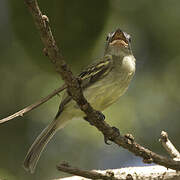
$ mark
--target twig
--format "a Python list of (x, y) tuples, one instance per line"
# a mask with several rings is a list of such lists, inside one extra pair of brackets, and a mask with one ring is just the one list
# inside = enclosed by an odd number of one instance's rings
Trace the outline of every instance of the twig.
[(44, 43), (46, 53), (49, 57), (54, 65), (56, 70), (61, 76), (67, 85), (68, 89), (68, 92), (77, 103), (82, 111), (84, 111), (87, 117), (98, 130), (102, 132), (105, 137), (117, 144), (127, 149), (131, 152), (138, 156), (143, 157), (144, 161), (149, 163), (153, 162), (163, 166), (177, 170), (180, 170), (180, 162), (161, 156), (143, 147), (135, 142), (132, 137), (119, 135), (118, 134), (115, 128), (113, 128), (104, 121), (102, 121), (103, 117), (101, 113), (93, 109), (91, 105), (87, 101), (84, 97), (82, 91), (79, 81), (73, 75), (69, 67), (65, 62), (54, 39), (49, 25), (49, 21), (47, 16), (43, 15), (40, 10), (38, 4), (36, 0), (25, 0), (29, 10), (31, 13), (35, 22), (36, 26), (39, 31), (43, 45)]
[(121, 180), (118, 178), (114, 177), (114, 173), (110, 173), (110, 171), (105, 172), (107, 173), (97, 172), (93, 170), (83, 170), (69, 166), (67, 163), (63, 163), (59, 165), (58, 164), (57, 168), (60, 172), (61, 171), (71, 174), (84, 177), (86, 178), (95, 179), (111, 180)]
[[(99, 113), (100, 112), (95, 111), (92, 107), (87, 101), (83, 95), (79, 80), (73, 75), (71, 70), (69, 66), (66, 64), (64, 59), (58, 47), (52, 34), (51, 28), (50, 28), (49, 24), (49, 20), (47, 16), (42, 14), (40, 10), (38, 5), (37, 0), (25, 0), (25, 2), (34, 20), (36, 26), (39, 31), (40, 36), (44, 46), (45, 46), (44, 51), (46, 55), (48, 55), (55, 67), (56, 71), (62, 78), (65, 82), (68, 87), (68, 92), (77, 103), (81, 109), (83, 111), (86, 113), (88, 118), (93, 120), (96, 121), (100, 119), (102, 119)], [(113, 132), (111, 129), (111, 133)]]
[(3, 123), (4, 123), (19, 116), (23, 117), (22, 116), (26, 113), (29, 112), (34, 109), (46, 102), (57, 94), (65, 89), (66, 89), (67, 86), (65, 84), (59, 88), (55, 90), (47, 96), (41, 99), (35, 103), (30, 105), (19, 111), (7, 117), (0, 120), (0, 124)]
[(160, 141), (165, 149), (174, 160), (180, 160), (180, 154), (173, 144), (171, 142), (168, 137), (168, 136), (167, 132), (163, 131), (161, 133)]
[[(113, 180), (113, 178), (124, 180), (141, 180), (139, 179), (148, 180), (156, 179), (169, 180), (176, 180), (180, 178), (180, 171), (177, 171), (165, 168), (165, 167), (157, 165), (155, 166), (133, 167), (123, 168), (119, 169), (99, 170), (88, 171), (86, 170), (82, 170), (78, 168), (74, 168), (69, 166), (67, 168), (66, 166), (61, 164), (61, 165), (57, 167), (60, 171), (75, 175), (77, 176), (73, 176), (64, 178), (56, 179), (57, 180), (84, 180), (95, 179), (99, 177), (99, 179), (106, 179)], [(96, 175), (97, 173), (97, 177)]]

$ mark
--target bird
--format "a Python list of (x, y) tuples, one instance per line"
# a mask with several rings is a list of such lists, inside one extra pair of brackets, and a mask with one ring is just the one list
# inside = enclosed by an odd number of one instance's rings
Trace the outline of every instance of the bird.
[[(118, 27), (114, 32), (109, 33), (106, 38), (105, 48), (103, 57), (98, 59), (93, 63), (84, 69), (78, 76), (81, 81), (81, 86), (84, 95), (87, 100), (92, 106), (95, 109), (99, 111), (103, 111), (117, 101), (126, 91), (135, 73), (136, 65), (136, 60), (133, 54), (131, 47), (131, 37), (128, 33), (124, 32)], [(28, 151), (23, 164), (24, 168), (31, 173), (34, 173), (37, 163), (44, 149), (50, 140), (56, 133), (56, 132), (65, 127), (65, 125), (74, 119), (82, 118), (86, 115), (83, 111), (82, 112), (76, 103), (68, 93), (69, 92), (65, 91), (63, 96), (57, 113), (54, 119), (41, 133), (36, 139)]]

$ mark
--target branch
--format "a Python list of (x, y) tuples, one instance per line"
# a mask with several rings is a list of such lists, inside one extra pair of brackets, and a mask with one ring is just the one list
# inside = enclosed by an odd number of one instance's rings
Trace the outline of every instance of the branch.
[(79, 168), (74, 168), (70, 166), (66, 163), (63, 163), (59, 165), (58, 164), (57, 168), (60, 172), (61, 171), (71, 174), (84, 177), (92, 179), (101, 179), (108, 180), (110, 179), (115, 180), (119, 180), (118, 178), (114, 177), (114, 173), (107, 173), (109, 172), (102, 174), (104, 173), (102, 173), (92, 170), (91, 171), (78, 169)]
[(15, 118), (20, 116), (22, 117), (25, 113), (29, 112), (34, 109), (46, 102), (57, 94), (65, 89), (66, 89), (66, 87), (68, 86), (64, 85), (59, 88), (55, 90), (47, 96), (41, 99), (35, 103), (30, 105), (19, 111), (7, 117), (0, 120), (0, 124), (8, 121)]
[(180, 162), (172, 160), (172, 159), (161, 156), (147, 149), (136, 143), (131, 135), (123, 136), (118, 134), (115, 128), (113, 128), (104, 121), (102, 121), (103, 117), (101, 113), (93, 109), (91, 105), (87, 101), (84, 97), (82, 91), (79, 80), (75, 78), (71, 71), (69, 67), (65, 62), (54, 39), (49, 25), (49, 21), (46, 15), (43, 15), (40, 10), (38, 4), (36, 0), (25, 0), (25, 1), (30, 12), (31, 13), (37, 28), (40, 34), (41, 39), (45, 47), (45, 51), (51, 60), (55, 67), (56, 71), (60, 74), (62, 78), (65, 82), (68, 88), (68, 92), (77, 103), (82, 111), (84, 111), (87, 117), (96, 128), (103, 133), (104, 137), (125, 148), (136, 155), (142, 157), (146, 163), (151, 163), (153, 162), (163, 166), (177, 170), (180, 170)]
[(163, 131), (161, 133), (160, 141), (165, 149), (174, 160), (180, 160), (180, 154), (173, 144), (171, 142), (168, 137), (168, 136), (167, 132)]
[(146, 180), (159, 179), (168, 180), (179, 179), (180, 177), (180, 172), (175, 171), (170, 169), (168, 170), (162, 166), (157, 166), (159, 165), (154, 166), (136, 167), (123, 168), (119, 169), (101, 170), (83, 170), (78, 168), (74, 168), (70, 166), (65, 164), (62, 164), (58, 166), (57, 169), (63, 172), (71, 174), (76, 175), (71, 177), (56, 179), (57, 180), (83, 180), (96, 179), (100, 179), (107, 180), (105, 179), (112, 180), (137, 180), (141, 179)]

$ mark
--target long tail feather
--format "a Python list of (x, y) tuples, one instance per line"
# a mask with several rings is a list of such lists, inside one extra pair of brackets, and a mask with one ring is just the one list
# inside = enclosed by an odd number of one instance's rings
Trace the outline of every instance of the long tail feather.
[(56, 125), (57, 124), (53, 121), (49, 126), (45, 128), (42, 132), (37, 138), (30, 148), (25, 158), (23, 165), (25, 169), (31, 173), (33, 173), (36, 167), (38, 161), (42, 152), (47, 144), (54, 135), (55, 134), (57, 130)]

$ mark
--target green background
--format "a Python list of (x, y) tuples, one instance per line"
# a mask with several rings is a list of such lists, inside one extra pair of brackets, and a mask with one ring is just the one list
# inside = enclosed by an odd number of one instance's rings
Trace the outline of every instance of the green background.
[[(161, 131), (164, 130), (168, 132), (171, 139), (178, 149), (179, 148), (180, 124), (180, 82), (180, 12), (179, 14), (180, 1), (163, 0), (146, 2), (141, 0), (133, 1), (111, 0), (86, 0), (69, 1), (63, 0), (44, 1), (40, 0), (39, 3), (42, 10), (49, 18), (53, 33), (60, 47), (65, 58), (75, 74), (95, 59), (102, 56), (104, 51), (104, 44), (107, 34), (119, 27), (128, 33), (132, 35), (132, 48), (137, 61), (137, 67), (136, 74), (127, 92), (117, 103), (113, 105), (104, 112), (108, 123), (119, 128), (121, 133), (132, 133), (135, 137), (136, 141), (156, 152), (166, 155), (164, 150), (158, 141)], [(56, 165), (64, 160), (69, 162), (72, 165), (87, 169), (96, 169), (117, 168), (129, 166), (140, 166), (144, 165), (140, 158), (136, 157), (127, 151), (114, 145), (108, 146), (104, 144), (103, 137), (96, 129), (83, 120), (78, 120), (70, 123), (53, 138), (45, 150), (38, 164), (35, 174), (32, 175), (24, 171), (22, 164), (24, 158), (30, 146), (41, 131), (54, 117), (58, 109), (60, 98), (57, 96), (45, 104), (27, 114), (22, 118), (17, 118), (5, 124), (0, 124), (0, 179), (15, 180), (47, 180), (67, 176), (56, 170)], [(43, 47), (38, 33), (33, 23), (32, 18), (23, 1), (7, 0), (0, 0), (0, 103), (0, 118), (3, 118), (15, 112), (45, 96), (63, 83), (59, 75), (55, 73), (54, 68), (49, 59), (43, 55), (42, 51)]]

